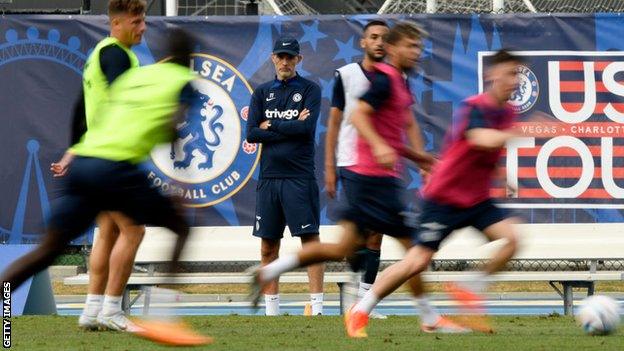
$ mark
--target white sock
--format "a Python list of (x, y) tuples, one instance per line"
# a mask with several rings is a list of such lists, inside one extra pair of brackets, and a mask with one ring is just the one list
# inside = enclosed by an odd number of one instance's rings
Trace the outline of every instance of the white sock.
[(323, 298), (324, 294), (322, 293), (312, 293), (314, 294), (310, 294), (310, 301), (312, 309), (312, 315), (314, 316), (323, 314)]
[(431, 325), (435, 325), (438, 320), (440, 316), (436, 309), (431, 305), (429, 300), (425, 297), (421, 297), (415, 299), (416, 304), (420, 311), (420, 317), (423, 324)]
[(281, 257), (267, 265), (263, 267), (261, 271), (262, 273), (261, 277), (264, 282), (269, 282), (276, 279), (283, 273), (290, 271), (299, 266), (299, 260), (297, 254), (289, 254)]
[(104, 298), (102, 310), (102, 314), (108, 316), (113, 315), (122, 311), (122, 296), (115, 296), (105, 295)]
[(87, 294), (85, 305), (83, 312), (84, 315), (92, 317), (96, 317), (102, 309), (104, 297), (104, 295), (91, 294)]
[(359, 284), (358, 297), (360, 298), (364, 297), (367, 292), (371, 289), (372, 285), (373, 284), (363, 283), (365, 282), (360, 282)]
[(265, 293), (265, 315), (268, 316), (276, 316), (280, 314), (280, 303), (279, 294), (273, 295), (266, 295)]
[(364, 296), (355, 306), (353, 309), (354, 312), (357, 311), (363, 312), (367, 314), (371, 314), (370, 313), (374, 308), (379, 301), (378, 297), (374, 294), (373, 290), (369, 290)]

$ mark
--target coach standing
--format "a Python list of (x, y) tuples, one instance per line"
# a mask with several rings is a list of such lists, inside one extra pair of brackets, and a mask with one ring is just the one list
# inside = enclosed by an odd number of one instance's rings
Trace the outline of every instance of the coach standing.
[[(295, 68), (304, 58), (300, 55), (299, 44), (294, 38), (284, 37), (276, 40), (271, 58), (275, 68), (276, 75), (274, 79), (259, 86), (252, 95), (247, 126), (247, 141), (251, 143), (262, 143), (260, 178), (257, 186), (255, 222), (253, 235), (261, 238), (261, 264), (265, 265), (277, 259), (285, 225), (289, 227), (291, 234), (300, 237), (303, 246), (319, 241), (319, 221), (320, 217), (319, 192), (315, 177), (315, 131), (321, 105), (321, 91), (317, 84), (298, 75)], [(322, 314), (323, 289), (323, 265), (316, 265), (308, 268), (308, 273), (311, 297), (311, 314), (315, 315)], [(265, 288), (266, 315), (279, 315), (278, 282), (274, 281)]]

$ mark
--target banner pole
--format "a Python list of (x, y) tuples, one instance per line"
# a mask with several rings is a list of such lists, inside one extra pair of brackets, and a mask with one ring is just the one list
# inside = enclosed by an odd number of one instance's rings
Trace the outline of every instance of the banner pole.
[(530, 12), (537, 13), (537, 11), (533, 4), (532, 4), (531, 0), (523, 0), (524, 4), (526, 5)]
[(377, 14), (384, 14), (389, 6), (391, 5), (393, 1), (391, 0), (385, 0), (383, 4), (378, 11)]
[(504, 6), (505, 0), (493, 0), (493, 13), (503, 13), (504, 11)]
[(166, 8), (165, 15), (168, 16), (177, 16), (178, 12), (178, 1), (176, 0), (166, 0)]
[(426, 5), (426, 13), (436, 13), (437, 11), (437, 0), (427, 0)]

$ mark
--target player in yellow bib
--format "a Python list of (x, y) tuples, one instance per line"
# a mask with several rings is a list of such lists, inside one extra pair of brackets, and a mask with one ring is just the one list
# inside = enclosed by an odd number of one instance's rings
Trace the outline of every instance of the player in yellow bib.
[[(124, 330), (128, 321), (122, 310), (122, 295), (132, 270), (135, 255), (146, 228), (142, 225), (134, 226), (127, 218), (118, 213), (110, 212), (102, 212), (96, 220), (99, 230), (99, 235), (92, 249), (89, 262), (89, 287), (84, 309), (79, 319), (79, 326), (89, 329), (95, 329), (99, 327), (116, 330)], [(110, 0), (108, 6), (111, 30), (109, 36), (100, 41), (95, 47), (86, 62), (83, 74), (83, 94), (74, 112), (74, 125), (71, 140), (72, 145), (76, 143), (86, 130), (91, 128), (102, 115), (97, 113), (97, 109), (108, 100), (109, 86), (121, 75), (128, 70), (139, 66), (139, 60), (130, 47), (140, 42), (146, 27), (144, 19), (146, 6), (144, 0)], [(51, 169), (56, 177), (65, 175), (75, 155), (69, 150), (58, 163), (53, 163)]]
[[(145, 173), (137, 164), (148, 158), (151, 150), (155, 145), (173, 141), (176, 134), (176, 123), (183, 120), (185, 109), (198, 98), (190, 83), (194, 77), (189, 69), (190, 55), (193, 45), (188, 35), (178, 29), (170, 38), (168, 53), (171, 61), (138, 68), (132, 68), (121, 75), (110, 85), (107, 100), (97, 109), (94, 122), (78, 143), (71, 148), (74, 159), (66, 178), (67, 184), (61, 197), (53, 205), (46, 236), (35, 250), (17, 260), (2, 275), (2, 280), (10, 282), (15, 289), (31, 276), (51, 264), (56, 257), (61, 254), (70, 241), (82, 234), (88, 228), (99, 213), (106, 211), (120, 212), (132, 226), (143, 224), (165, 227), (179, 235), (172, 257), (172, 269), (176, 265), (189, 232), (188, 225), (173, 200), (152, 187)], [(130, 322), (124, 326), (127, 331), (139, 331)]]

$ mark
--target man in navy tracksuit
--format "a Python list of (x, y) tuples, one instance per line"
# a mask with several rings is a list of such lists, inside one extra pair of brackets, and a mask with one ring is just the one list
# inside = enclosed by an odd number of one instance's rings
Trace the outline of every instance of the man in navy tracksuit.
[[(252, 95), (247, 126), (247, 141), (251, 143), (262, 143), (260, 178), (257, 188), (256, 213), (253, 235), (261, 238), (261, 264), (266, 265), (278, 258), (280, 243), (286, 223), (292, 235), (300, 237), (304, 246), (319, 241), (319, 191), (315, 177), (315, 131), (321, 104), (321, 91), (317, 84), (298, 75), (294, 67), (303, 59), (299, 52), (299, 43), (293, 38), (284, 37), (277, 40), (271, 57), (276, 73), (275, 79), (260, 85)], [(317, 265), (308, 268), (310, 283), (311, 302), (306, 310), (307, 314), (317, 315), (322, 313), (322, 303), (323, 265)], [(279, 315), (279, 300), (277, 280), (264, 289), (265, 297), (266, 315)]]

